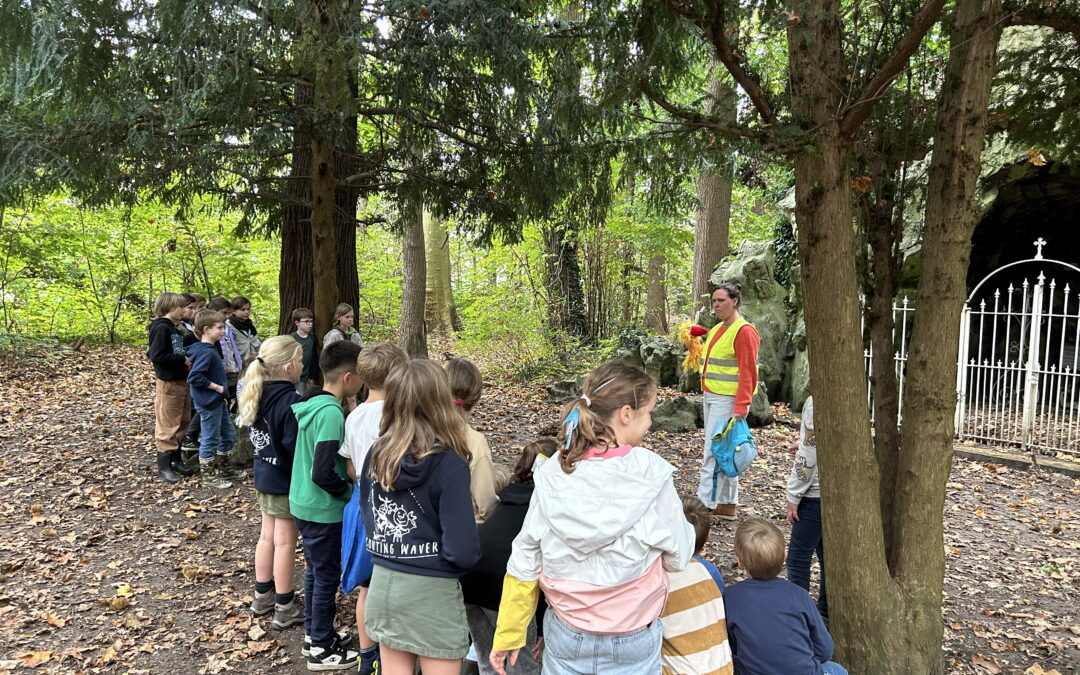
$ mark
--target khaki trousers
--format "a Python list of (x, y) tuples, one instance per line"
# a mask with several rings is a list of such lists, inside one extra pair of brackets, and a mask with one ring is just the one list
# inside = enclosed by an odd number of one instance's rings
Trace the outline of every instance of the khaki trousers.
[(154, 407), (155, 413), (155, 442), (158, 452), (170, 452), (178, 449), (191, 418), (191, 399), (187, 382), (182, 380), (176, 381), (155, 380), (156, 384)]

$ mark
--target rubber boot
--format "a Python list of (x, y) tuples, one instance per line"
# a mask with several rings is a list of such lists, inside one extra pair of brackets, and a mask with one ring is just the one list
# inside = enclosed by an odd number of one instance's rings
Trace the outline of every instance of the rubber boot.
[(231, 488), (232, 483), (222, 478), (219, 474), (213, 458), (200, 458), (201, 477), (201, 481), (204, 486), (220, 489)]
[(178, 449), (171, 452), (171, 467), (179, 476), (190, 477), (196, 473), (186, 465), (182, 459), (181, 450)]
[(159, 476), (167, 482), (175, 484), (179, 482), (181, 478), (174, 470), (172, 464), (172, 452), (159, 452), (157, 455), (157, 465)]

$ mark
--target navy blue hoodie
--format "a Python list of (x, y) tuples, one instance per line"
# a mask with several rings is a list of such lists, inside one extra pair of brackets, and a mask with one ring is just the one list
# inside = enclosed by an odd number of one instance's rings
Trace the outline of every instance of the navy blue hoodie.
[(227, 390), (227, 378), (222, 357), (216, 344), (211, 344), (199, 341), (187, 348), (188, 355), (191, 359), (192, 363), (187, 379), (193, 402), (197, 410), (210, 410), (215, 409), (223, 403), (225, 395), (210, 389), (209, 385), (213, 383), (218, 384)]
[(185, 360), (186, 356), (183, 336), (172, 320), (163, 317), (155, 318), (148, 328), (148, 347), (147, 356), (153, 365), (156, 379), (164, 381), (176, 381), (186, 379), (188, 369)]
[(435, 453), (418, 462), (407, 455), (402, 461), (399, 475), (392, 490), (388, 492), (369, 477), (372, 458), (379, 452), (377, 443), (365, 460), (361, 476), (361, 511), (365, 526), (367, 550), (372, 553), (375, 564), (403, 572), (422, 576), (459, 578), (480, 559), (481, 550), (473, 513), (468, 464), (456, 453), (449, 450)]
[(300, 398), (292, 381), (265, 381), (256, 418), (248, 432), (254, 449), (254, 488), (261, 493), (276, 495), (288, 495), (298, 426), (291, 407)]

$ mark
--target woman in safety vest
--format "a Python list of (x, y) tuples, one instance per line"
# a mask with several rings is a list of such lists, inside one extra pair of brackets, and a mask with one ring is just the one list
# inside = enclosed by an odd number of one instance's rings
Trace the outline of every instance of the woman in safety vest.
[(755, 328), (740, 315), (741, 293), (736, 284), (724, 283), (714, 289), (711, 296), (712, 310), (718, 322), (705, 337), (701, 369), (705, 426), (704, 458), (697, 497), (718, 517), (725, 520), (735, 520), (738, 501), (738, 477), (727, 477), (722, 472), (714, 476), (716, 465), (710, 449), (713, 431), (718, 422), (733, 417), (746, 418), (758, 381), (757, 361), (759, 344), (759, 336)]

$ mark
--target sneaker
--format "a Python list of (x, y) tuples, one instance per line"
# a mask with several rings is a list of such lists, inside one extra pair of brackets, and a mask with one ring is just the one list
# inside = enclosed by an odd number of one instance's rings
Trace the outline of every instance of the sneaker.
[(336, 642), (328, 648), (311, 647), (307, 660), (307, 669), (311, 671), (356, 670), (358, 661), (358, 652), (347, 649), (339, 643)]
[(262, 616), (274, 610), (275, 608), (275, 592), (273, 590), (263, 593), (255, 592), (253, 600), (249, 608), (255, 616)]
[(286, 604), (273, 604), (274, 614), (270, 626), (272, 629), (283, 630), (304, 621), (304, 609), (298, 600), (294, 597), (292, 601)]
[(733, 521), (737, 519), (737, 505), (733, 504), (718, 504), (712, 512), (712, 515), (717, 518), (723, 520)]
[[(346, 646), (352, 641), (353, 637), (348, 631), (344, 630), (336, 632), (334, 645)], [(312, 647), (310, 635), (306, 634), (304, 636), (302, 650), (302, 655), (307, 656), (309, 655)]]

